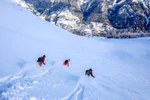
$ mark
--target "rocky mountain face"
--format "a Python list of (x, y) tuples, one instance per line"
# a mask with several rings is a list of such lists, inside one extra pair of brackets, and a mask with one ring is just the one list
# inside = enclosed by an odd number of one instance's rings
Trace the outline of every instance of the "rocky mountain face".
[(150, 0), (24, 0), (19, 3), (26, 6), (23, 6), (29, 9), (35, 14), (46, 20), (58, 26), (75, 34), (81, 35), (96, 36), (101, 36), (111, 38), (116, 38), (133, 37), (150, 36)]

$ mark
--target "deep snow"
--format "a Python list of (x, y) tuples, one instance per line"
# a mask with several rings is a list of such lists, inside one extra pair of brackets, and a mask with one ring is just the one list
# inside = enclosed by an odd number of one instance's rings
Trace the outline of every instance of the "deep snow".
[[(0, 0), (0, 10), (1, 14), (0, 19), (0, 100), (149, 100), (150, 98), (150, 38), (128, 39), (117, 40), (113, 39), (108, 40), (108, 39), (91, 38), (81, 37), (70, 33), (41, 19), (34, 15), (30, 12), (25, 9), (20, 7), (16, 4), (8, 0)], [(39, 67), (36, 61), (38, 57), (44, 54), (46, 55), (45, 66)], [(93, 73), (95, 76), (95, 78), (85, 76), (84, 71), (89, 68), (93, 68)], [(62, 65), (63, 61), (67, 59), (71, 59), (70, 66), (68, 67)]]

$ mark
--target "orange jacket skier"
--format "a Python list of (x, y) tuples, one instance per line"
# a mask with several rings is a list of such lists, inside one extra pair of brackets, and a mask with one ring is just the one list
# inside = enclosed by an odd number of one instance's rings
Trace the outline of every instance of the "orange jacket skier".
[(37, 62), (39, 63), (39, 66), (42, 66), (43, 63), (45, 66), (45, 58), (46, 56), (44, 54), (43, 56), (38, 58)]

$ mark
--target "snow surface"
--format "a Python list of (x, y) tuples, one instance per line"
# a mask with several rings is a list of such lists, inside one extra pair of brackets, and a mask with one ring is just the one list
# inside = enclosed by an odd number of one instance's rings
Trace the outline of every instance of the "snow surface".
[[(17, 4), (3, 0), (0, 0), (0, 10), (1, 14), (0, 19), (0, 100), (149, 100), (150, 98), (150, 38), (128, 39), (124, 39), (120, 40), (110, 39), (88, 38), (74, 35), (64, 30), (41, 19), (25, 9), (18, 6)], [(39, 67), (36, 61), (38, 57), (44, 54), (46, 55), (45, 66)], [(95, 76), (95, 78), (89, 77), (84, 75), (85, 70), (89, 68), (93, 68), (93, 73)], [(67, 59), (71, 59), (70, 66), (68, 67), (62, 65), (63, 61)]]

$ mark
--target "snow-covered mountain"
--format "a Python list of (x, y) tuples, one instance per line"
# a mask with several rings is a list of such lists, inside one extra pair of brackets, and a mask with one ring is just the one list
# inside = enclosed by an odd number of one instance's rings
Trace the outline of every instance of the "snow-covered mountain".
[[(25, 7), (29, 9), (34, 13), (44, 19), (54, 24), (63, 28), (64, 29), (76, 34), (81, 35), (104, 36), (102, 37), (114, 37), (118, 38), (123, 37), (135, 37), (150, 36), (150, 1), (148, 0), (27, 0), (19, 1), (17, 0), (18, 3), (22, 3), (23, 7)], [(131, 34), (133, 33), (139, 33), (137, 34)]]
[[(110, 39), (88, 38), (72, 34), (54, 25), (47, 22), (36, 16), (29, 11), (8, 0), (0, 0), (0, 10), (1, 14), (0, 19), (0, 100), (149, 100), (150, 98), (150, 46), (150, 38), (130, 39), (126, 39), (118, 40)], [(44, 53), (46, 56), (45, 63), (47, 63), (40, 68), (36, 61), (38, 57), (43, 55)], [(84, 74), (86, 69), (90, 69), (88, 68), (93, 68), (93, 73), (95, 76), (95, 78), (89, 77)], [(69, 67), (63, 66), (62, 64), (65, 59), (71, 59)]]

